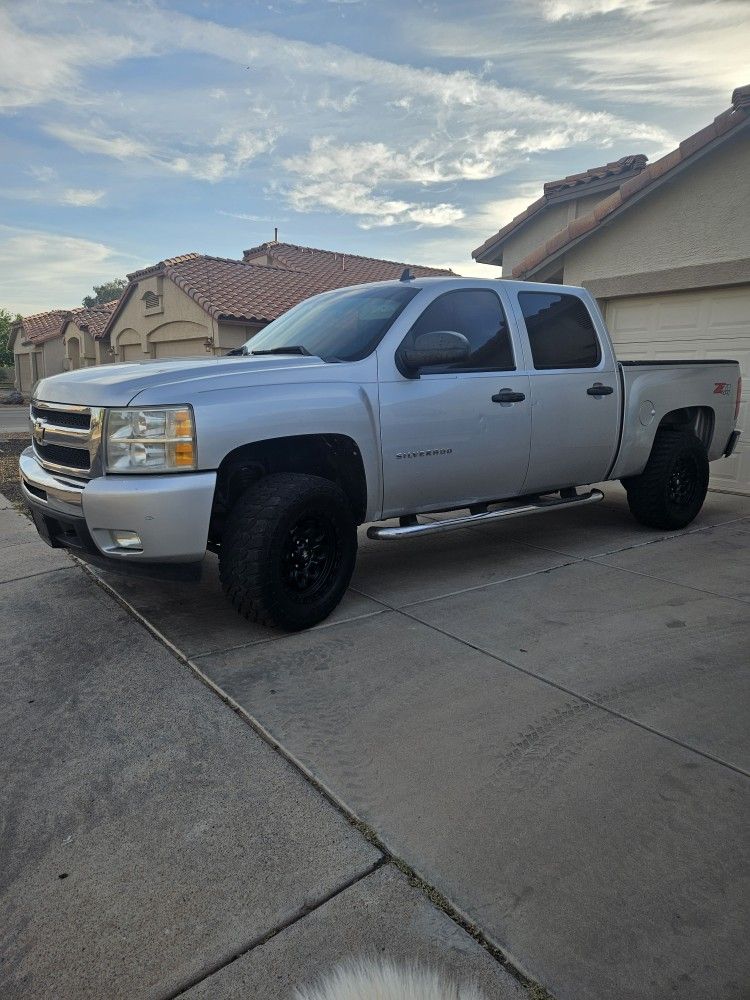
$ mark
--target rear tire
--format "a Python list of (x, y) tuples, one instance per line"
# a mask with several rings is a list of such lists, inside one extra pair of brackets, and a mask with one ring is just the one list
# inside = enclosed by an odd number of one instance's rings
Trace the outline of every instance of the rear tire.
[(291, 632), (308, 628), (325, 619), (339, 603), (347, 588), (355, 565), (357, 546), (356, 522), (346, 496), (336, 484), (316, 476), (297, 474), (273, 474), (260, 480), (241, 495), (230, 511), (223, 530), (219, 558), (220, 579), (225, 593), (240, 614), (264, 625), (276, 625)]
[(708, 487), (709, 465), (705, 446), (691, 431), (662, 429), (657, 432), (648, 462), (642, 474), (621, 481), (627, 492), (628, 503), (632, 514), (641, 523), (652, 528), (673, 530), (683, 528), (692, 522), (702, 507)]

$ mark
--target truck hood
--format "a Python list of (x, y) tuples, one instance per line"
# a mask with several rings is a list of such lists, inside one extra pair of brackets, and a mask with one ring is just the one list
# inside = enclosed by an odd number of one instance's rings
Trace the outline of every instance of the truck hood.
[(278, 356), (167, 359), (158, 361), (112, 364), (69, 372), (42, 379), (37, 386), (33, 397), (42, 401), (97, 406), (126, 406), (146, 390), (158, 390), (160, 403), (177, 403), (186, 401), (196, 393), (220, 386), (222, 382), (251, 385), (298, 380), (305, 369), (330, 367), (316, 357), (284, 355)]

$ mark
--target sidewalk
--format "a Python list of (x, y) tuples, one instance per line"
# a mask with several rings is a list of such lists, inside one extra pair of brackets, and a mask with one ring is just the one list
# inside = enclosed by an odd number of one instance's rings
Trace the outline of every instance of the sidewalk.
[(170, 998), (187, 991), (189, 998), (281, 1000), (345, 957), (367, 955), (416, 960), (479, 983), (492, 999), (522, 998), (527, 991), (487, 952), (417, 888), (294, 768), (65, 554), (45, 548), (24, 517), (0, 495), (0, 673), (5, 695), (0, 707), (2, 846), (0, 873), (0, 992), (4, 998)]

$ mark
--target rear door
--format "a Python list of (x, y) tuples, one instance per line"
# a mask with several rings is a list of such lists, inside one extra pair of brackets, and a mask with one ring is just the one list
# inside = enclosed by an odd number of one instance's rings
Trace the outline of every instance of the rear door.
[(603, 333), (598, 332), (592, 316), (583, 300), (573, 293), (540, 286), (539, 290), (516, 289), (515, 298), (519, 320), (526, 332), (532, 407), (531, 455), (523, 492), (528, 493), (596, 482), (605, 478), (615, 456), (619, 430), (621, 388), (614, 355)]

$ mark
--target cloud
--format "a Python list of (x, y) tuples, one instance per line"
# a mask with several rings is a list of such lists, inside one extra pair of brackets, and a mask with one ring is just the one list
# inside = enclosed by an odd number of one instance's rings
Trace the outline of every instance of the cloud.
[(53, 180), (38, 188), (17, 188), (0, 190), (0, 196), (16, 200), (35, 201), (63, 206), (80, 207), (91, 207), (97, 205), (102, 199), (106, 193), (103, 189), (97, 190), (81, 188), (61, 187), (54, 179), (53, 173)]
[(81, 72), (85, 68), (106, 66), (131, 56), (147, 54), (137, 49), (135, 39), (124, 35), (88, 29), (85, 33), (70, 30), (45, 33), (35, 31), (26, 32), (13, 19), (10, 9), (0, 9), (0, 110), (11, 110), (67, 97), (70, 101), (93, 103), (90, 92), (85, 98), (80, 92)]
[(63, 204), (80, 207), (87, 207), (95, 205), (102, 199), (105, 193), (104, 190), (96, 190), (77, 188), (67, 188), (62, 191), (61, 200)]
[(747, 51), (750, 44), (750, 5), (744, 0), (534, 0), (509, 10), (491, 0), (476, 0), (472, 18), (462, 18), (458, 7), (454, 16), (429, 17), (412, 13), (404, 29), (428, 53), (455, 59), (490, 60), (510, 73), (525, 79), (554, 80), (556, 89), (571, 101), (576, 93), (594, 95), (600, 101), (691, 109), (698, 101), (713, 106), (718, 99), (728, 104), (732, 89), (747, 78)]
[(11, 311), (27, 315), (44, 309), (74, 307), (94, 284), (120, 276), (142, 262), (121, 254), (106, 244), (74, 236), (0, 225), (0, 298)]
[(46, 132), (82, 153), (94, 153), (122, 161), (139, 160), (147, 162), (164, 171), (188, 176), (194, 179), (215, 182), (237, 173), (239, 169), (263, 153), (269, 152), (274, 146), (279, 130), (268, 130), (262, 134), (226, 129), (219, 133), (211, 143), (216, 147), (225, 147), (224, 151), (195, 153), (149, 145), (141, 140), (121, 133), (97, 134), (94, 130), (57, 124), (46, 125)]

